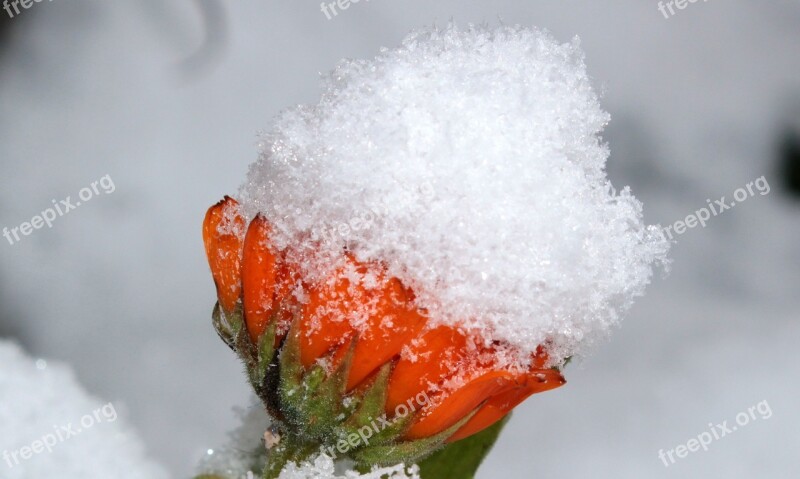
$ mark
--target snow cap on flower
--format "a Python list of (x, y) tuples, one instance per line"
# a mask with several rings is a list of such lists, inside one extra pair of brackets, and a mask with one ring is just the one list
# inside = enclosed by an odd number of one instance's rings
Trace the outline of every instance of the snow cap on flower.
[(560, 363), (607, 333), (650, 280), (653, 264), (663, 261), (669, 246), (656, 227), (643, 224), (641, 203), (626, 188), (617, 194), (606, 178), (605, 167), (609, 152), (599, 135), (610, 118), (602, 109), (589, 80), (578, 40), (560, 44), (548, 32), (520, 27), (449, 26), (412, 32), (397, 49), (383, 49), (375, 59), (342, 61), (325, 79), (320, 103), (283, 111), (261, 142), (262, 151), (239, 195), (245, 215), (251, 219), (259, 212), (272, 224), (271, 241), (278, 250), (293, 247), (303, 255), (304, 277), (323, 278), (338, 265), (344, 248), (360, 262), (379, 262), (414, 293), (415, 304), (426, 311), (432, 325), (449, 325), (480, 332), (487, 342), (500, 341), (527, 355), (546, 344), (552, 363)]

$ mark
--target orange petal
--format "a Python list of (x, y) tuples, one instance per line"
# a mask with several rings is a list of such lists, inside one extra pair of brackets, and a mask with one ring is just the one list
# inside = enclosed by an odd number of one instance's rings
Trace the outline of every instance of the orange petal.
[(490, 398), (472, 418), (446, 442), (454, 442), (477, 433), (494, 424), (505, 416), (518, 405), (533, 394), (547, 391), (562, 386), (566, 381), (558, 371), (552, 370), (538, 370), (525, 375), (520, 382), (514, 385), (509, 389)]
[(276, 257), (268, 246), (268, 241), (271, 230), (270, 226), (264, 217), (259, 214), (250, 224), (245, 237), (242, 258), (242, 292), (245, 321), (252, 340), (257, 343), (259, 338), (265, 331), (273, 311), (273, 301), (275, 294), (276, 272)]
[(545, 347), (541, 345), (539, 345), (536, 350), (531, 356), (531, 370), (540, 370), (544, 369), (549, 360), (549, 356)]
[(412, 299), (410, 294), (396, 278), (392, 278), (384, 284), (380, 291), (376, 293), (380, 295), (366, 322), (366, 327), (359, 332), (347, 385), (348, 390), (354, 388), (377, 369), (400, 353), (403, 346), (416, 336), (424, 326), (426, 320), (411, 303)]
[(398, 355), (405, 344), (418, 334), (426, 320), (412, 304), (413, 296), (396, 278), (386, 279), (378, 266), (361, 264), (348, 255), (346, 264), (340, 268), (326, 281), (311, 290), (308, 303), (304, 306), (301, 319), (301, 361), (307, 368), (319, 358), (331, 355), (333, 366), (338, 365), (345, 355), (352, 341), (356, 340), (353, 359), (348, 380), (348, 390), (357, 386), (385, 363)]
[(350, 288), (350, 282), (345, 275), (346, 270), (343, 268), (336, 271), (330, 278), (313, 288), (309, 294), (308, 302), (303, 306), (300, 319), (301, 362), (305, 368), (310, 367), (316, 360), (325, 356), (352, 339), (354, 332), (348, 317), (348, 312), (356, 305)]
[(295, 308), (299, 303), (298, 299), (294, 295), (295, 289), (302, 284), (302, 278), (300, 268), (297, 263), (287, 260), (287, 255), (283, 254), (280, 258), (276, 275), (276, 285), (273, 306), (283, 308), (278, 311), (278, 323), (276, 341), (276, 345), (288, 331), (293, 320)]
[(514, 375), (504, 371), (491, 371), (481, 375), (454, 391), (443, 394), (443, 398), (430, 398), (435, 401), (432, 407), (426, 406), (403, 437), (411, 440), (429, 437), (441, 432), (452, 426), (465, 417), (490, 398), (514, 384)]
[(431, 389), (440, 386), (443, 381), (459, 368), (466, 356), (467, 337), (457, 330), (443, 325), (429, 330), (407, 344), (407, 348), (393, 369), (389, 384), (387, 398), (386, 413), (391, 415), (398, 405), (403, 404), (422, 393), (428, 394)]
[(223, 200), (210, 208), (206, 214), (203, 226), (203, 238), (211, 272), (217, 289), (217, 293), (220, 304), (225, 311), (233, 311), (241, 293), (240, 270), (240, 258), (242, 247), (242, 232), (244, 228), (244, 218), (238, 214), (238, 203), (227, 195)]

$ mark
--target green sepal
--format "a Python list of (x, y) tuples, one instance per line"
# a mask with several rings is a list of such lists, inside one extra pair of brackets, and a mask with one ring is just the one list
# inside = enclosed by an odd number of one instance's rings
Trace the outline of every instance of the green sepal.
[(371, 446), (355, 452), (352, 456), (357, 463), (363, 466), (371, 465), (388, 466), (400, 463), (413, 463), (433, 453), (444, 445), (445, 441), (454, 434), (462, 427), (477, 413), (478, 408), (449, 428), (435, 435), (426, 438), (399, 442), (395, 444)]
[(304, 369), (300, 360), (301, 355), (300, 346), (299, 318), (295, 318), (279, 353), (279, 373), (278, 396), (283, 414), (290, 423), (299, 427), (303, 425), (302, 404), (304, 400), (304, 387), (303, 383)]
[(389, 378), (392, 370), (392, 363), (388, 363), (381, 367), (373, 380), (371, 384), (361, 396), (356, 396), (352, 399), (356, 405), (356, 409), (344, 425), (345, 434), (356, 432), (361, 427), (368, 426), (380, 416), (384, 415), (384, 411), (387, 399)]
[(371, 439), (371, 443), (375, 445), (385, 445), (393, 443), (399, 439), (408, 429), (411, 425), (415, 416), (414, 414), (410, 414), (404, 417), (397, 417), (390, 421), (389, 421), (391, 425), (382, 429)]
[(250, 376), (254, 387), (258, 390), (263, 388), (264, 384), (275, 354), (275, 339), (277, 328), (276, 322), (272, 321), (259, 339), (257, 349), (257, 359), (255, 363), (255, 368), (250, 370)]
[(304, 375), (301, 384), (304, 400), (310, 396), (316, 394), (326, 380), (328, 374), (325, 368), (318, 364), (311, 367)]
[(425, 479), (449, 479), (453, 478), (466, 479), (473, 479), (480, 465), (491, 450), (503, 428), (510, 418), (510, 413), (493, 425), (480, 432), (456, 442), (450, 444), (418, 463), (420, 470), (420, 476)]
[(236, 351), (247, 367), (248, 371), (253, 371), (257, 368), (258, 358), (258, 353), (256, 345), (252, 341), (244, 320), (243, 311), (240, 301), (232, 313), (226, 313), (226, 317), (231, 326), (231, 329), (234, 335), (234, 339)]
[(234, 335), (230, 327), (224, 319), (220, 305), (218, 301), (213, 308), (212, 317), (212, 323), (216, 331), (220, 337), (232, 350), (236, 351), (234, 340)]
[(235, 351), (245, 364), (250, 372), (256, 367), (258, 351), (251, 340), (244, 321), (242, 304), (238, 301), (233, 311), (224, 311), (217, 301), (212, 316), (213, 325), (220, 336), (231, 349)]
[(414, 415), (410, 415), (391, 421), (386, 420), (385, 410), (387, 397), (387, 387), (393, 364), (388, 363), (379, 369), (372, 382), (362, 393), (351, 396), (351, 403), (348, 412), (348, 419), (337, 428), (336, 437), (342, 439), (346, 438), (352, 434), (361, 434), (359, 430), (369, 428), (375, 432), (371, 435), (367, 444), (362, 445), (362, 447), (388, 444), (400, 437), (410, 424)]
[(304, 380), (304, 392), (305, 400), (301, 407), (306, 421), (304, 435), (309, 438), (324, 440), (334, 434), (337, 426), (348, 417), (343, 402), (355, 347), (355, 341), (353, 341), (344, 358), (335, 370), (326, 376), (326, 370), (320, 366), (316, 366), (307, 376), (309, 380)]
[(290, 462), (301, 463), (318, 450), (318, 447), (312, 444), (306, 443), (290, 436), (282, 438), (279, 443), (269, 450), (267, 461), (262, 477), (265, 479), (277, 479), (285, 466)]
[(375, 446), (392, 444), (404, 434), (415, 418), (415, 414), (411, 413), (401, 416), (397, 416), (390, 420), (386, 416), (385, 410), (388, 393), (388, 384), (393, 364), (389, 363), (385, 365), (380, 369), (373, 382), (362, 398), (360, 406), (344, 426), (347, 434), (355, 432), (364, 427), (371, 427), (377, 431), (370, 439), (370, 444)]
[(225, 311), (218, 302), (215, 306), (214, 314), (215, 326), (218, 321), (227, 329), (227, 334), (235, 341), (244, 326), (241, 301), (237, 303), (233, 311)]

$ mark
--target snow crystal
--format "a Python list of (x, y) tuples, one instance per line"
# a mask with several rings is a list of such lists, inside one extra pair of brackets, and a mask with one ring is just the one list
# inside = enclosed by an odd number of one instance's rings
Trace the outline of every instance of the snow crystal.
[(0, 452), (0, 477), (7, 479), (52, 478), (71, 479), (159, 479), (168, 477), (165, 471), (145, 458), (141, 442), (118, 415), (115, 403), (103, 403), (88, 396), (77, 383), (72, 372), (66, 367), (53, 362), (27, 358), (16, 344), (0, 340), (0, 432)]
[(450, 26), (412, 32), (397, 49), (383, 49), (374, 60), (344, 60), (324, 79), (322, 97), (317, 105), (297, 107), (281, 113), (261, 143), (261, 152), (239, 194), (246, 217), (262, 212), (274, 225), (274, 246), (302, 252), (307, 274), (322, 276), (346, 247), (359, 261), (379, 261), (414, 291), (418, 306), (428, 309), (432, 324), (450, 324), (478, 330), (487, 341), (500, 340), (524, 352), (532, 352), (540, 344), (549, 344), (551, 358), (557, 363), (582, 351), (611, 328), (649, 282), (654, 264), (663, 262), (669, 245), (656, 227), (642, 224), (642, 205), (625, 188), (618, 194), (606, 179), (605, 164), (610, 152), (599, 136), (609, 120), (590, 84), (578, 39), (561, 44), (545, 31), (520, 27)]
[(363, 474), (351, 471), (345, 472), (343, 476), (335, 474), (335, 464), (332, 458), (326, 455), (322, 454), (315, 458), (300, 465), (292, 463), (288, 464), (281, 472), (279, 479), (420, 479), (418, 467), (414, 465), (407, 468), (405, 465), (401, 464), (395, 466), (383, 468), (374, 467), (371, 472)]

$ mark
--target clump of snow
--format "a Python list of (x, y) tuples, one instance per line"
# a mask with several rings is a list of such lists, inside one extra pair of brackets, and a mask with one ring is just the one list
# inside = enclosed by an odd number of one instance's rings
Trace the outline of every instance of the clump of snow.
[(159, 479), (168, 477), (164, 470), (146, 458), (140, 440), (118, 415), (118, 409), (114, 403), (103, 403), (87, 395), (77, 383), (72, 372), (65, 366), (28, 358), (15, 343), (0, 340), (0, 443), (0, 477), (7, 479), (51, 478), (68, 479)]
[(363, 474), (351, 471), (344, 472), (344, 475), (336, 475), (335, 470), (335, 464), (332, 458), (324, 454), (320, 454), (313, 459), (299, 465), (292, 463), (288, 464), (281, 472), (279, 479), (420, 479), (418, 466), (415, 465), (408, 467), (402, 464), (390, 467), (380, 468), (375, 466), (370, 472)]
[(428, 310), (432, 324), (450, 324), (478, 330), (487, 341), (501, 340), (526, 353), (546, 342), (555, 363), (581, 352), (586, 345), (605, 335), (650, 280), (653, 265), (664, 260), (669, 245), (656, 227), (642, 224), (642, 205), (626, 188), (617, 193), (607, 180), (605, 166), (609, 151), (599, 136), (610, 117), (601, 108), (586, 71), (578, 39), (562, 44), (542, 30), (518, 27), (449, 27), (414, 31), (396, 49), (383, 49), (374, 60), (343, 60), (325, 79), (319, 104), (294, 108), (280, 114), (262, 142), (260, 159), (253, 165), (239, 195), (248, 218), (261, 211), (274, 225), (273, 243), (280, 249), (291, 248), (304, 256), (306, 274), (322, 277), (346, 248), (360, 261), (379, 261), (414, 291), (418, 305)]

